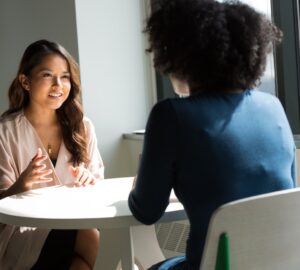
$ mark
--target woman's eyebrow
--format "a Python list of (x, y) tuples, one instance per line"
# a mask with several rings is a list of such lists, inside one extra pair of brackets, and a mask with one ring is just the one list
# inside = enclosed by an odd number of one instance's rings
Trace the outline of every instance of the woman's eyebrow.
[[(42, 67), (36, 71), (39, 73), (42, 72), (52, 72), (54, 71), (48, 68), (44, 68)], [(62, 71), (62, 74), (70, 74), (70, 71), (69, 71), (65, 70), (67, 71)]]

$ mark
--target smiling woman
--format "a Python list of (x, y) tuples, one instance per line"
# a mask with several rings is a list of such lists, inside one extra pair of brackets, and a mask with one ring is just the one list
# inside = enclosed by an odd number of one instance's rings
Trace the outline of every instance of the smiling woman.
[[(33, 189), (57, 185), (71, 185), (77, 187), (93, 184), (97, 181), (104, 178), (103, 171), (103, 163), (97, 148), (97, 141), (92, 123), (83, 114), (81, 103), (81, 89), (78, 65), (70, 54), (59, 44), (45, 40), (40, 40), (29, 45), (25, 51), (16, 76), (9, 89), (9, 108), (2, 116), (0, 120), (0, 199), (9, 196)], [(0, 243), (6, 243), (0, 246), (0, 269), (70, 269), (92, 269), (96, 258), (99, 242), (99, 233), (97, 229), (83, 230), (44, 230), (37, 228), (33, 230), (25, 230), (20, 227), (6, 225), (0, 228)]]
[(34, 68), (29, 76), (22, 74), (18, 77), (23, 87), (29, 93), (30, 99), (31, 107), (34, 106), (37, 110), (39, 107), (43, 110), (53, 110), (60, 108), (65, 101), (68, 97), (71, 88), (69, 68), (68, 67), (68, 63), (65, 59), (58, 55), (49, 55), (45, 56), (40, 65)]

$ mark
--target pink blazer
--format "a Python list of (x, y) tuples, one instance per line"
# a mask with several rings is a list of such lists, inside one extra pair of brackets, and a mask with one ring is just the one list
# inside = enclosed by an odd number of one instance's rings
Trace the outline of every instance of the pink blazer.
[[(33, 127), (27, 119), (22, 111), (0, 119), (0, 193), (10, 187), (27, 167), (29, 163), (37, 151), (38, 147), (42, 148), (43, 153), (47, 153), (43, 146), (41, 141)], [(49, 232), (49, 230), (33, 228), (20, 227), (2, 224), (0, 222), (0, 269), (3, 270), (9, 269), (18, 270), (30, 269), (34, 264), (38, 257)], [(34, 188), (39, 188), (48, 186), (72, 183), (74, 180), (68, 170), (70, 155), (63, 142), (59, 151), (55, 169), (49, 158), (45, 163), (48, 168), (52, 168), (54, 171), (53, 175), (54, 181), (46, 184), (37, 184)], [(85, 116), (84, 121), (88, 137), (88, 153), (91, 161), (88, 168), (95, 177), (100, 180), (104, 178), (104, 169), (103, 162), (97, 147), (97, 141), (94, 128), (92, 122)]]

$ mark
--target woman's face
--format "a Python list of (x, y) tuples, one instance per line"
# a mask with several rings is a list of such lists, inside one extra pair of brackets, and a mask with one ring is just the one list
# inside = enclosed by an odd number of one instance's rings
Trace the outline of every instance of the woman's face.
[(54, 110), (59, 109), (68, 97), (71, 88), (70, 73), (67, 62), (64, 58), (57, 54), (51, 54), (46, 56), (45, 56), (41, 63), (32, 69), (30, 76), (20, 75), (20, 81), (24, 89), (28, 91), (30, 99), (29, 106), (32, 108), (38, 108)]
[(184, 81), (178, 79), (172, 75), (169, 76), (169, 77), (173, 87), (175, 93), (181, 97), (185, 97), (190, 95), (189, 87), (187, 83)]

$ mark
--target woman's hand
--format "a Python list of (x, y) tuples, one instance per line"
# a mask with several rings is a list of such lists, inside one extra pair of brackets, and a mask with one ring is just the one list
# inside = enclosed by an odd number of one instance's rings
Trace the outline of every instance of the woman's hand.
[(95, 184), (95, 180), (94, 176), (90, 173), (90, 171), (83, 167), (79, 166), (75, 167), (71, 166), (70, 165), (69, 170), (71, 174), (75, 179), (75, 184), (78, 186), (85, 186), (91, 184)]
[(20, 188), (20, 192), (26, 191), (32, 189), (33, 184), (46, 183), (51, 181), (54, 179), (51, 177), (47, 177), (48, 175), (52, 173), (52, 169), (46, 169), (46, 165), (41, 162), (45, 161), (48, 157), (46, 155), (42, 155), (42, 150), (38, 147), (37, 153), (32, 159), (28, 166), (22, 173), (16, 182), (16, 185)]
[(42, 152), (40, 148), (38, 148), (37, 153), (33, 158), (27, 167), (21, 174), (20, 176), (12, 186), (2, 193), (0, 195), (0, 199), (23, 192), (30, 190), (34, 184), (43, 183), (53, 181), (53, 177), (45, 177), (52, 173), (52, 172), (51, 168), (46, 170), (46, 165), (41, 163), (47, 159), (47, 155), (42, 155)]

